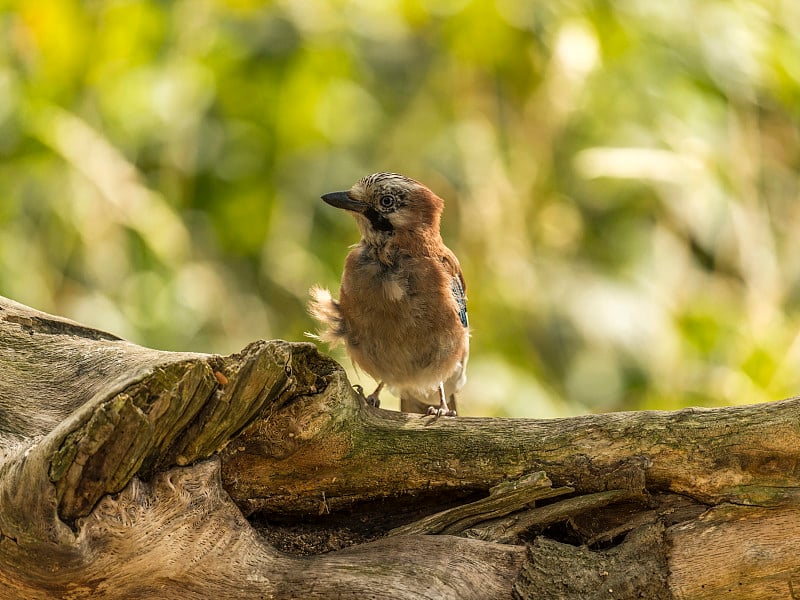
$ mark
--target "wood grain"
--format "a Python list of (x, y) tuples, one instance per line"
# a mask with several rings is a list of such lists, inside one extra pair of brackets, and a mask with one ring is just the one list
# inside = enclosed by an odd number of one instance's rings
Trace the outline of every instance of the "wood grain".
[[(165, 352), (143, 348), (113, 336), (0, 298), (0, 507), (0, 598), (475, 598), (800, 598), (800, 399), (760, 405), (591, 415), (561, 420), (442, 418), (403, 414), (371, 408), (354, 393), (341, 368), (306, 342), (257, 341), (233, 356)], [(318, 556), (291, 556), (277, 551), (259, 535), (245, 515), (288, 520), (323, 519), (330, 514), (331, 522), (385, 520), (397, 534)], [(418, 535), (423, 531), (466, 535)]]

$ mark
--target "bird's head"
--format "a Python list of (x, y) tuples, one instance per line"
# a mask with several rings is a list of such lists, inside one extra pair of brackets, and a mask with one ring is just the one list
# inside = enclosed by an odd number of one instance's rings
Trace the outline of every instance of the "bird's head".
[(423, 184), (401, 175), (392, 173), (376, 173), (363, 178), (346, 191), (328, 193), (321, 197), (325, 202), (335, 207), (347, 210), (354, 214), (363, 237), (368, 240), (379, 240), (398, 232), (438, 233), (440, 219), (444, 202)]

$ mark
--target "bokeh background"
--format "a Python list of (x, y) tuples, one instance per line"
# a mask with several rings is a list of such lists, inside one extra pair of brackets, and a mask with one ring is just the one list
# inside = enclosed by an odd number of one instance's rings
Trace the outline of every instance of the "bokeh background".
[(305, 311), (308, 287), (316, 283), (337, 289), (346, 247), (358, 240), (353, 220), (318, 201), (321, 193), (346, 188), (367, 173), (389, 169), (424, 181), (447, 201), (442, 235), (460, 258), (466, 276), (473, 333), (470, 378), (459, 407), (462, 414), (550, 417), (587, 412), (769, 401), (800, 393), (800, 3), (795, 0), (620, 1), (450, 0), (177, 0), (0, 0), (0, 293), (45, 311), (57, 313), (157, 348), (230, 354), (256, 338), (299, 340), (315, 328)]

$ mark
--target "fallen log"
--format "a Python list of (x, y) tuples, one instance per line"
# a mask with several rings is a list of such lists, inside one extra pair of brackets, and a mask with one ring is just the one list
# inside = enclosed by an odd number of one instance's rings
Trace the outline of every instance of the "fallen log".
[(616, 413), (555, 420), (430, 417), (372, 409), (353, 390), (341, 368), (308, 344), (259, 340), (232, 356), (155, 351), (0, 298), (0, 594), (1, 598), (364, 598), (774, 598), (800, 595), (800, 470), (800, 400), (713, 409)]

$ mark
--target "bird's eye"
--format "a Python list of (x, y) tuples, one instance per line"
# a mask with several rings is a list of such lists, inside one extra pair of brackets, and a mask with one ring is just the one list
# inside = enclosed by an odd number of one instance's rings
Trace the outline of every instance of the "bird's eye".
[(389, 195), (385, 195), (380, 198), (380, 203), (381, 207), (385, 208), (389, 208), (393, 206), (395, 201), (393, 197)]

